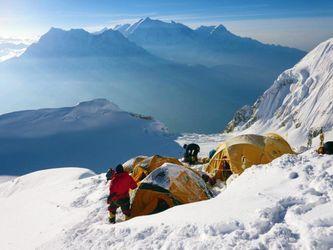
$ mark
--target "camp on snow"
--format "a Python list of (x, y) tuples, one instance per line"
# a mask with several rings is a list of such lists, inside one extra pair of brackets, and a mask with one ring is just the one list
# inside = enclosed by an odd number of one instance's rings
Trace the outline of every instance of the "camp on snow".
[(163, 211), (174, 206), (184, 204), (201, 201), (211, 198), (212, 194), (206, 185), (204, 176), (214, 179), (219, 179), (225, 182), (229, 176), (233, 174), (241, 174), (245, 169), (257, 164), (264, 164), (268, 163), (284, 154), (292, 154), (294, 153), (287, 141), (277, 134), (270, 133), (263, 136), (261, 135), (249, 134), (237, 136), (221, 143), (205, 168), (207, 174), (198, 172), (175, 158), (166, 157), (155, 155), (149, 157), (145, 156), (139, 156), (131, 159), (124, 163), (124, 167), (125, 171), (129, 172), (133, 178), (138, 184), (138, 188), (131, 192), (130, 206), (131, 210), (131, 218), (138, 216), (153, 214)]
[(179, 165), (183, 164), (178, 160), (176, 158), (164, 157), (157, 155), (153, 155), (155, 156), (147, 157), (138, 157), (134, 159), (134, 162), (132, 171), (132, 175), (133, 179), (137, 182), (139, 182), (142, 180), (149, 174), (156, 169), (160, 167), (165, 163), (171, 163)]
[(274, 133), (270, 133), (263, 136), (261, 135), (249, 134), (237, 136), (220, 144), (205, 170), (216, 179), (220, 179), (224, 181), (232, 174), (240, 174), (247, 168), (257, 164), (266, 164), (279, 157), (285, 154), (294, 154), (294, 152), (286, 140), (285, 140), (280, 136)]
[(211, 194), (202, 178), (194, 171), (184, 166), (170, 163), (166, 163), (152, 171), (147, 177), (143, 179), (138, 187), (131, 196), (131, 217), (153, 214), (163, 211), (173, 206), (205, 200), (211, 198)]

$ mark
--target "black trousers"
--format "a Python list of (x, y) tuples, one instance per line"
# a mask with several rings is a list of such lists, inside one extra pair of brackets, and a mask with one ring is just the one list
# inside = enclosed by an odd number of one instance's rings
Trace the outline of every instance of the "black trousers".
[(119, 199), (120, 200), (111, 201), (108, 208), (109, 212), (114, 215), (116, 214), (116, 210), (120, 207), (124, 215), (129, 216), (130, 216), (130, 200), (128, 196), (127, 198)]

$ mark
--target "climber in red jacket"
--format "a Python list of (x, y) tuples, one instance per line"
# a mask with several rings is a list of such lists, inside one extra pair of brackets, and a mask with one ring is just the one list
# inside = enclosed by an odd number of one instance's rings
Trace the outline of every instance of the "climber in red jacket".
[(116, 211), (119, 206), (126, 217), (127, 220), (130, 215), (130, 208), (129, 189), (136, 189), (137, 185), (133, 178), (126, 172), (124, 171), (123, 167), (120, 163), (116, 168), (116, 170), (111, 179), (110, 188), (110, 193), (107, 202), (109, 205), (108, 209), (109, 211), (109, 223), (115, 223), (116, 215)]

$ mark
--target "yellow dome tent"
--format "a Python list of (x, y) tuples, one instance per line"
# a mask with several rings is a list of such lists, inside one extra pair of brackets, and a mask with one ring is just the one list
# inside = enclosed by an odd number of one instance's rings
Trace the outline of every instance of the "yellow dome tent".
[[(274, 133), (270, 133), (263, 136), (261, 135), (249, 134), (237, 136), (220, 144), (220, 145), (206, 168), (207, 172), (217, 179), (222, 179), (224, 182), (232, 173), (237, 174), (243, 173), (244, 169), (256, 164), (264, 164), (268, 163), (284, 154), (292, 154), (294, 153), (287, 141), (286, 141), (280, 136)], [(231, 169), (223, 169), (223, 166), (229, 166)], [(225, 171), (231, 172), (226, 174)]]
[(163, 157), (158, 155), (153, 155), (155, 156), (148, 157), (137, 161), (135, 165), (133, 167), (132, 175), (133, 179), (137, 182), (139, 182), (142, 180), (149, 174), (154, 170), (160, 167), (165, 163), (172, 163), (178, 165), (182, 165), (182, 163), (178, 160), (174, 158), (167, 157)]
[(148, 158), (147, 156), (140, 156), (142, 155), (135, 157), (129, 160), (124, 163), (123, 164), (124, 170), (127, 172), (132, 173), (133, 170), (135, 166), (139, 164), (142, 161)]
[(167, 163), (151, 172), (140, 184), (136, 190), (131, 195), (131, 217), (146, 215), (157, 213), (165, 210), (176, 205), (184, 204), (209, 199), (211, 195), (205, 183), (201, 177), (193, 171), (183, 166)]

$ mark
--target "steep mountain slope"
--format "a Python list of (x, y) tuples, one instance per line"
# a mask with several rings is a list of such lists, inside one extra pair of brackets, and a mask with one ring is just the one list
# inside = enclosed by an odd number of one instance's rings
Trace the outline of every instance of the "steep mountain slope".
[(145, 18), (131, 25), (119, 26), (115, 28), (124, 34), (130, 40), (141, 46), (152, 53), (168, 59), (183, 63), (208, 65), (213, 66), (224, 64), (230, 64), (242, 66), (247, 66), (263, 68), (272, 72), (278, 73), (293, 65), (304, 56), (305, 52), (295, 49), (279, 46), (263, 44), (258, 41), (249, 38), (245, 38), (235, 35), (226, 29), (223, 25), (213, 26), (202, 26), (194, 30), (180, 23), (173, 22), (169, 23), (158, 20), (153, 20), (149, 18)]
[(125, 31), (130, 25), (131, 24), (118, 24), (120, 25), (116, 25), (113, 29), (118, 31), (122, 33), (123, 35)]
[(165, 123), (170, 130), (180, 132), (218, 132), (231, 118), (233, 113), (244, 104), (252, 102), (267, 87), (266, 83), (274, 79), (273, 75), (265, 71), (247, 67), (225, 65), (212, 68), (184, 65), (162, 59), (149, 53), (134, 43), (129, 41), (117, 31), (109, 30), (97, 35), (91, 34), (83, 30), (72, 30), (66, 31), (53, 28), (36, 43), (30, 46), (22, 56), (0, 64), (0, 113), (8, 112), (25, 109), (35, 109), (42, 106), (55, 107), (70, 105), (89, 99), (102, 98), (110, 99), (127, 110), (142, 114), (151, 115)]
[(228, 132), (234, 130), (247, 132), (254, 131), (263, 133), (272, 130), (277, 131), (288, 136), (289, 140), (293, 141), (298, 145), (304, 144), (310, 131), (316, 136), (321, 128), (326, 132), (332, 131), (333, 123), (333, 39), (329, 39), (319, 45), (305, 56), (301, 61), (292, 68), (282, 73), (274, 83), (255, 103), (252, 107), (245, 107), (237, 113), (233, 121), (230, 122), (227, 128)]
[(104, 175), (92, 176), (91, 172), (85, 169), (69, 168), (40, 171), (0, 184), (0, 217), (1, 223), (0, 232), (1, 236), (0, 249), (153, 249), (290, 249), (330, 249), (333, 245), (333, 222), (332, 218), (333, 194), (333, 164), (331, 156), (319, 156), (314, 152), (308, 152), (300, 155), (286, 155), (266, 165), (257, 166), (248, 169), (215, 198), (206, 201), (174, 207), (164, 212), (149, 216), (137, 217), (126, 222), (110, 225), (107, 221), (106, 199), (108, 192)]
[(122, 111), (115, 105), (104, 99), (96, 99), (96, 100), (80, 103), (76, 106), (72, 107), (23, 111), (11, 113), (0, 116), (0, 175), (19, 175), (45, 168), (58, 167), (78, 166), (85, 167), (97, 172), (101, 172), (108, 168), (137, 155), (149, 155), (156, 154), (176, 156), (181, 155), (181, 148), (173, 141), (174, 137), (168, 134), (163, 124), (150, 118)]

